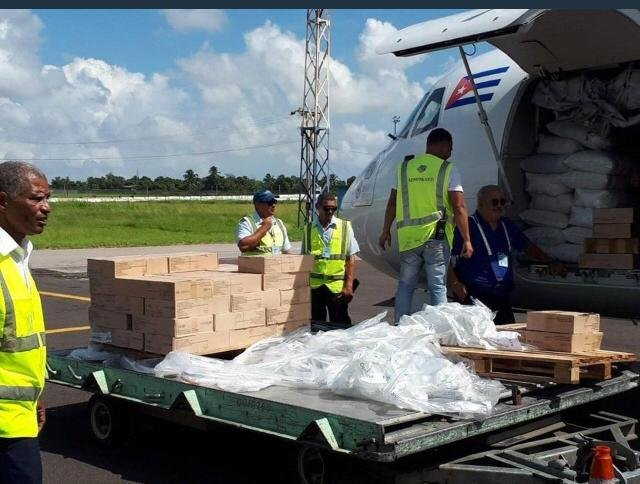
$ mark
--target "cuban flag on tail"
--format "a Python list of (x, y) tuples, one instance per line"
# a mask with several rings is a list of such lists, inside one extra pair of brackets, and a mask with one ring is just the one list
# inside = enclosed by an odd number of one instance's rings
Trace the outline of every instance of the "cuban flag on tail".
[[(474, 81), (478, 90), (479, 97), (482, 102), (491, 100), (493, 96), (495, 89), (491, 89), (499, 85), (502, 75), (509, 69), (509, 65), (484, 71), (473, 74)], [(471, 82), (467, 75), (460, 80), (446, 104), (445, 110), (475, 103), (476, 102)]]

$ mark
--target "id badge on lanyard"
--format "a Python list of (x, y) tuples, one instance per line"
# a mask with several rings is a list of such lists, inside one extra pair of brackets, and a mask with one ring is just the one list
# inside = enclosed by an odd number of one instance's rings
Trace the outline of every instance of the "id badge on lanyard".
[(497, 253), (495, 257), (491, 262), (491, 266), (497, 281), (499, 282), (503, 281), (506, 277), (508, 273), (509, 269), (509, 260), (507, 255), (502, 253)]

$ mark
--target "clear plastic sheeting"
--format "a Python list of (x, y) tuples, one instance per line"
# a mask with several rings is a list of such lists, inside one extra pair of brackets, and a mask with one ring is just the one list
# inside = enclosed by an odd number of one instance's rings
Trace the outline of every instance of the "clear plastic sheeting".
[(236, 392), (252, 392), (274, 385), (331, 390), (338, 394), (389, 403), (409, 410), (465, 416), (488, 415), (504, 389), (500, 382), (480, 378), (463, 362), (452, 363), (443, 353), (438, 343), (439, 339), (454, 340), (449, 333), (454, 326), (462, 339), (486, 348), (485, 341), (495, 345), (500, 341), (507, 345), (517, 340), (517, 335), (500, 335), (492, 321), (491, 311), (482, 306), (464, 306), (453, 303), (440, 306), (440, 312), (418, 312), (418, 318), (404, 318), (397, 327), (385, 322), (386, 312), (345, 330), (336, 330), (314, 334), (304, 328), (285, 336), (268, 338), (253, 345), (233, 360), (221, 360), (173, 351), (155, 369), (155, 375), (162, 377), (173, 377), (189, 383)]
[(109, 367), (118, 368), (150, 374), (154, 372), (154, 367), (159, 359), (150, 359), (134, 360), (115, 351), (107, 350), (100, 346), (94, 344), (90, 344), (85, 348), (79, 348), (72, 351), (68, 356), (71, 358), (85, 361), (100, 362)]

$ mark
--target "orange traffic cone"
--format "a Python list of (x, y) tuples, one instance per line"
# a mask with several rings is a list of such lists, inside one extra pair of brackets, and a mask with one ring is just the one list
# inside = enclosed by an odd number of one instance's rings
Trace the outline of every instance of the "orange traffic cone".
[(611, 449), (607, 446), (601, 445), (595, 447), (595, 452), (592, 463), (590, 473), (589, 484), (612, 484), (616, 481), (611, 454)]

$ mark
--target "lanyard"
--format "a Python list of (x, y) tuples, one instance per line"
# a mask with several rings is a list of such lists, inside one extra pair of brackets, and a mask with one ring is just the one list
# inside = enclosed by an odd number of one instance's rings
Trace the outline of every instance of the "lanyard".
[[(492, 257), (493, 253), (487, 239), (484, 231), (480, 223), (474, 214), (471, 218), (473, 219), (476, 224), (478, 228), (486, 248), (488, 255)], [(509, 255), (511, 253), (512, 249), (510, 238), (506, 227), (502, 219), (500, 222), (504, 231), (507, 243)]]

